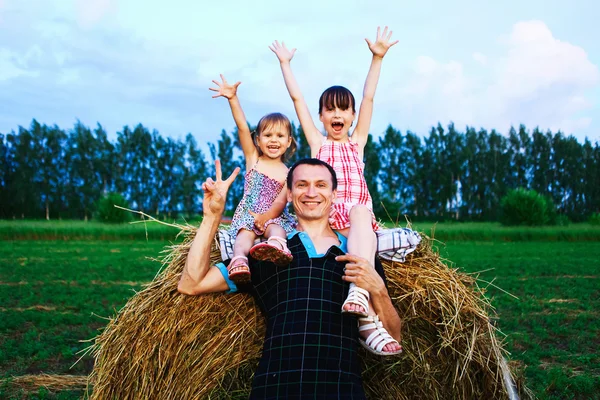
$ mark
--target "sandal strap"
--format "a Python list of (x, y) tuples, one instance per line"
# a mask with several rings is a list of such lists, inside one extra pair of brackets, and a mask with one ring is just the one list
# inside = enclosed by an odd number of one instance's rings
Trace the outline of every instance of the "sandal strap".
[(370, 346), (374, 348), (380, 353), (387, 344), (396, 342), (396, 340), (392, 338), (390, 334), (384, 329), (377, 329), (367, 338), (366, 343)]
[(383, 324), (377, 315), (360, 318), (359, 319), (360, 322), (370, 322), (359, 326), (359, 332), (372, 329), (376, 329), (366, 338), (365, 342), (368, 346), (374, 349), (378, 352), (382, 352), (383, 348), (388, 344), (393, 343), (398, 343), (387, 331), (383, 326)]
[(287, 246), (287, 240), (284, 238), (279, 236), (273, 235), (274, 236), (270, 236), (267, 240), (267, 243), (272, 240), (278, 243), (282, 246), (282, 249), (281, 250), (287, 253), (289, 253), (289, 250)]
[[(371, 316), (363, 317), (358, 319), (359, 323), (359, 331), (361, 331), (383, 327), (383, 324), (379, 319), (378, 315), (369, 315)], [(366, 324), (360, 325), (360, 322), (369, 322)]]
[[(244, 266), (247, 268), (248, 268), (248, 258), (245, 256), (236, 256), (231, 259), (227, 267), (228, 273), (232, 269)], [(246, 262), (245, 263), (240, 265), (240, 263), (239, 262), (236, 266), (235, 262), (238, 260), (243, 260)]]
[(354, 284), (350, 284), (350, 287), (348, 295), (344, 303), (345, 306), (348, 303), (353, 303), (362, 306), (366, 310), (368, 310), (369, 292), (366, 290), (359, 287)]

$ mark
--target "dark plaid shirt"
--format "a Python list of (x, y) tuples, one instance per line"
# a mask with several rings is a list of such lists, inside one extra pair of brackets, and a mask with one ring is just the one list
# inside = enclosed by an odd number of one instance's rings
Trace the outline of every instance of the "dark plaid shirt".
[[(302, 232), (294, 232), (288, 236), (288, 246), (295, 258), (289, 266), (277, 267), (272, 263), (250, 260), (252, 276), (252, 293), (266, 317), (266, 331), (262, 357), (255, 373), (250, 399), (365, 399), (357, 350), (358, 331), (356, 317), (341, 313), (341, 307), (348, 293), (348, 284), (342, 280), (344, 263), (335, 261), (335, 257), (344, 253), (339, 247), (333, 246), (325, 254), (317, 255), (308, 234)], [(346, 239), (339, 234), (344, 250)]]

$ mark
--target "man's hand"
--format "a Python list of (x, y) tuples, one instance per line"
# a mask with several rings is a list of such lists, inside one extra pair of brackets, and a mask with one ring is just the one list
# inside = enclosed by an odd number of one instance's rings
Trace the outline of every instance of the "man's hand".
[(390, 41), (392, 35), (392, 31), (390, 30), (388, 35), (388, 28), (387, 25), (384, 29), (383, 34), (380, 33), (380, 27), (377, 28), (377, 35), (376, 40), (373, 44), (367, 37), (365, 40), (368, 44), (369, 48), (373, 54), (373, 56), (383, 58), (389, 49), (389, 48), (398, 43), (398, 40), (391, 42)]
[(372, 294), (381, 292), (382, 290), (386, 291), (385, 283), (377, 272), (372, 264), (365, 259), (354, 255), (346, 254), (345, 255), (337, 256), (335, 261), (343, 262), (347, 262), (344, 269), (345, 273), (342, 279), (347, 282), (353, 282), (359, 287), (366, 290)]
[(202, 185), (202, 189), (204, 193), (203, 204), (203, 212), (205, 217), (210, 216), (219, 216), (222, 214), (225, 207), (227, 192), (232, 183), (237, 176), (240, 170), (237, 166), (230, 176), (224, 181), (222, 179), (222, 174), (220, 160), (215, 160), (216, 181), (209, 177)]
[(211, 81), (219, 88), (209, 88), (210, 91), (219, 92), (215, 95), (211, 97), (215, 98), (220, 97), (224, 97), (228, 99), (232, 99), (236, 95), (237, 91), (237, 87), (242, 83), (239, 81), (232, 85), (228, 83), (222, 74), (220, 75), (222, 82), (220, 83), (215, 80)]
[(282, 63), (289, 63), (292, 59), (296, 51), (296, 48), (292, 49), (291, 51), (287, 49), (283, 41), (280, 45), (278, 41), (274, 41), (272, 45), (268, 47), (276, 54), (281, 64)]
[(264, 215), (266, 214), (259, 214), (249, 210), (249, 212), (254, 218), (254, 225), (258, 231), (262, 232), (264, 235), (266, 221), (270, 220)]

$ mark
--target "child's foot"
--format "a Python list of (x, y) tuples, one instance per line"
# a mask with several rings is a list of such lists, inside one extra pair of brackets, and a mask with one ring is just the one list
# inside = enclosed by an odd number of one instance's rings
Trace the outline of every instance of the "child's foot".
[(351, 283), (349, 289), (348, 295), (345, 301), (342, 306), (342, 313), (348, 313), (356, 315), (362, 317), (368, 317), (369, 305), (368, 306), (369, 298), (369, 292), (356, 286), (355, 284)]
[(359, 318), (358, 322), (359, 326), (360, 343), (370, 352), (377, 355), (385, 356), (396, 355), (402, 352), (402, 347), (387, 331), (383, 326), (377, 315), (373, 315), (365, 318)]
[(247, 257), (243, 256), (237, 256), (232, 258), (227, 268), (228, 272), (229, 279), (230, 279), (237, 284), (248, 283), (251, 278), (250, 269), (249, 271), (248, 261)]
[(272, 262), (279, 266), (284, 266), (290, 263), (293, 259), (293, 258), (287, 246), (286, 240), (278, 236), (271, 236), (267, 241), (257, 244), (250, 249), (250, 255), (256, 260)]

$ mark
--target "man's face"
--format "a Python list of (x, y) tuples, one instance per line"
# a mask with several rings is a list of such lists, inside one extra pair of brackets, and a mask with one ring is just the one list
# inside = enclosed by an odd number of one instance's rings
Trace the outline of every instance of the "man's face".
[(336, 192), (332, 188), (332, 179), (331, 174), (326, 167), (303, 164), (298, 166), (293, 172), (292, 183), (292, 188), (288, 192), (288, 201), (292, 202), (295, 211), (299, 221), (306, 220), (311, 220), (328, 219), (332, 204), (336, 197)]

